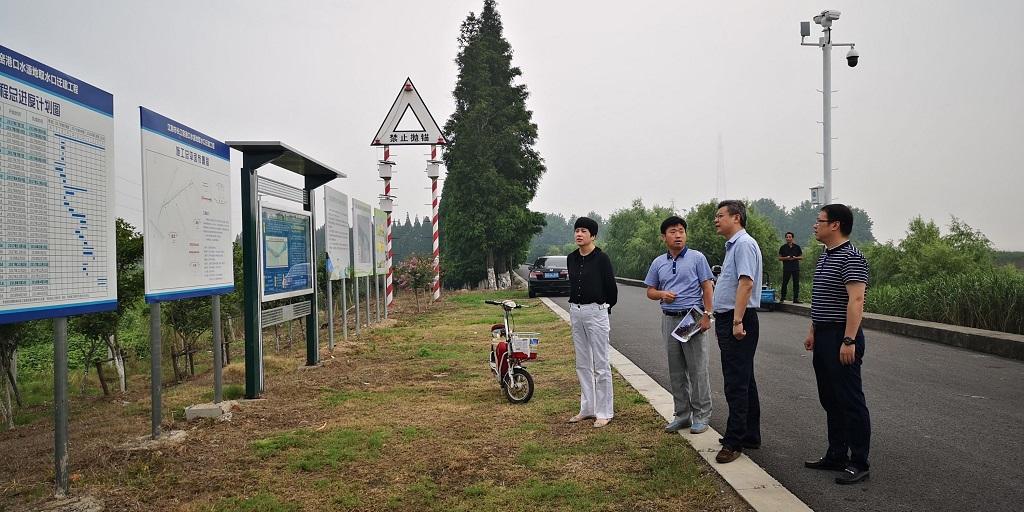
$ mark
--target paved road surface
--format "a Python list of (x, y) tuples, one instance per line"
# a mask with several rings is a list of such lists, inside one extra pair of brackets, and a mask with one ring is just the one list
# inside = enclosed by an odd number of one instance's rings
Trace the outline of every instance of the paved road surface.
[[(863, 370), (865, 391), (872, 416), (872, 478), (864, 485), (840, 486), (833, 483), (834, 473), (803, 469), (801, 461), (822, 455), (826, 446), (824, 414), (818, 402), (810, 358), (801, 345), (809, 325), (806, 318), (789, 314), (760, 312), (761, 335), (755, 365), (762, 407), (763, 449), (747, 452), (756, 462), (811, 507), (819, 511), (1024, 511), (1024, 363), (877, 331), (866, 331), (867, 345)], [(619, 285), (619, 302), (612, 315), (612, 344), (664, 387), (669, 387), (658, 305), (646, 298), (642, 288)], [(713, 343), (710, 361), (714, 410), (711, 425), (724, 433), (727, 414), (717, 342)], [(552, 297), (563, 309), (568, 306), (566, 297)]]

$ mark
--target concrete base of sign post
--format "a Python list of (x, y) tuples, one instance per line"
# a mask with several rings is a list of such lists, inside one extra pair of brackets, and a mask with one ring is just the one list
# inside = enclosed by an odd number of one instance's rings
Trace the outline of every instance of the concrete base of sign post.
[(194, 405), (185, 408), (185, 415), (187, 421), (203, 418), (226, 420), (230, 419), (233, 409), (237, 407), (237, 402), (233, 400), (229, 400), (218, 403), (206, 403)]
[(150, 451), (178, 445), (185, 441), (187, 436), (186, 432), (181, 430), (166, 431), (161, 433), (159, 439), (153, 439), (150, 434), (134, 438), (122, 444), (121, 449), (129, 452), (140, 451)]
[(75, 497), (67, 498), (51, 501), (42, 505), (38, 510), (40, 512), (101, 512), (105, 510), (104, 503), (99, 499), (89, 496), (77, 496)]

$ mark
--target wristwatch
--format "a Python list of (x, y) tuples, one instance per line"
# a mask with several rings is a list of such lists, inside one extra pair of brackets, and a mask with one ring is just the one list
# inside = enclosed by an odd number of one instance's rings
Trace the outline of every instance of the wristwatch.
[(848, 346), (850, 345), (854, 345), (856, 341), (855, 340), (855, 339), (848, 336), (847, 336), (842, 339), (843, 346), (844, 345)]
[(742, 325), (743, 321), (742, 319), (740, 320), (734, 320), (733, 323), (734, 326), (741, 325)]
[(705, 317), (710, 317), (713, 315), (712, 311), (708, 310), (706, 310), (702, 312)]

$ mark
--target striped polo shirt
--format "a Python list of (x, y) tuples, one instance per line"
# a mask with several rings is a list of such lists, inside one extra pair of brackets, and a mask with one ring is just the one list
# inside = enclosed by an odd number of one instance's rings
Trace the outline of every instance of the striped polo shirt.
[(811, 309), (811, 318), (813, 323), (826, 322), (845, 322), (849, 296), (846, 289), (846, 284), (852, 282), (868, 283), (868, 265), (862, 253), (847, 241), (834, 248), (824, 250), (817, 261), (813, 278)]

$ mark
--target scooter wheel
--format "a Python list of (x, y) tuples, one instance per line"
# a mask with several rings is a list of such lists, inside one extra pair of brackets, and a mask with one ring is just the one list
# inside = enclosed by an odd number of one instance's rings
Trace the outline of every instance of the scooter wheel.
[(522, 404), (527, 402), (531, 399), (534, 392), (534, 382), (529, 372), (525, 368), (517, 367), (512, 370), (511, 382), (506, 384), (503, 389), (506, 398), (510, 403), (517, 404)]

